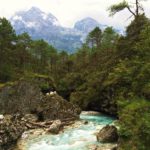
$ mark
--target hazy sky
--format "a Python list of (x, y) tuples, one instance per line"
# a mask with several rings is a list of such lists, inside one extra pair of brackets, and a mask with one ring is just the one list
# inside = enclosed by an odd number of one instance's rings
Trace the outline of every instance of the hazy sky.
[[(79, 20), (85, 17), (91, 17), (95, 19), (101, 23), (102, 24), (106, 24), (112, 26), (121, 28), (127, 25), (130, 20), (127, 20), (130, 15), (127, 11), (122, 11), (124, 12), (118, 14), (113, 17), (112, 18), (108, 16), (107, 8), (112, 4), (122, 1), (123, 0), (0, 0), (0, 17), (5, 17), (9, 18), (12, 15), (17, 11), (24, 9), (28, 9), (33, 6), (39, 7), (42, 11), (46, 12), (50, 12), (55, 16), (56, 16), (62, 25), (67, 27), (71, 27), (74, 25), (75, 21)], [(147, 2), (143, 2), (143, 5), (145, 9), (146, 13), (146, 14), (150, 19), (150, 0), (147, 0)], [(130, 0), (130, 2), (134, 2), (136, 0)]]

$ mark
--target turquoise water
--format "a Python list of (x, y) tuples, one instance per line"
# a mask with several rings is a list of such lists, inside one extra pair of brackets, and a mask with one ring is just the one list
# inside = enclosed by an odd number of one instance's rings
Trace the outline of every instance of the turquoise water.
[(89, 150), (89, 146), (95, 144), (100, 144), (96, 142), (96, 137), (95, 133), (99, 131), (102, 127), (108, 124), (111, 124), (114, 120), (113, 118), (101, 115), (97, 116), (85, 115), (80, 115), (81, 120), (87, 120), (89, 123), (87, 125), (83, 124), (78, 125), (77, 127), (66, 129), (64, 132), (57, 135), (47, 135), (41, 136), (29, 141), (26, 148), (28, 150)]

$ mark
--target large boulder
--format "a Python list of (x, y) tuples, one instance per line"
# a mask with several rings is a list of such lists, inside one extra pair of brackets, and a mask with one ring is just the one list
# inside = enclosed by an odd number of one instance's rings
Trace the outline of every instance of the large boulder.
[(2, 149), (3, 150), (8, 150), (9, 147), (20, 138), (23, 132), (27, 129), (25, 125), (25, 123), (26, 122), (22, 121), (22, 117), (19, 115), (4, 115), (4, 116), (3, 120), (0, 120), (0, 150)]
[(76, 119), (80, 113), (80, 108), (76, 106), (63, 99), (62, 97), (55, 93), (55, 94), (47, 96), (41, 92), (41, 89), (38, 83), (29, 81), (22, 80), (17, 82), (12, 85), (6, 86), (0, 89), (0, 114), (15, 114), (17, 113), (25, 115), (26, 114), (34, 114), (38, 116), (39, 120), (44, 121), (42, 120), (49, 119), (47, 120), (63, 119), (75, 117)]
[(25, 114), (34, 112), (42, 99), (43, 96), (41, 91), (37, 84), (33, 84), (33, 83), (26, 81), (22, 80), (17, 82), (12, 85), (9, 85), (4, 87), (0, 89), (0, 113), (3, 114), (14, 114), (16, 113)]
[(75, 105), (74, 105), (69, 102), (65, 100), (60, 96), (57, 94), (52, 95), (43, 97), (41, 105), (40, 104), (37, 108), (37, 113), (41, 118), (41, 119), (45, 120), (49, 119), (53, 120), (58, 119), (62, 120), (68, 118), (78, 118), (81, 111), (81, 109)]
[(118, 135), (117, 128), (115, 126), (111, 125), (112, 126), (108, 125), (106, 126), (99, 131), (99, 133), (97, 133), (97, 140), (98, 142), (109, 143), (114, 143), (118, 141)]
[(55, 120), (52, 124), (47, 131), (53, 134), (58, 134), (60, 130), (61, 126), (61, 121), (59, 120)]
[[(29, 129), (36, 129), (40, 127), (37, 124), (36, 126), (37, 116), (32, 114), (27, 114), (24, 116), (19, 114), (15, 114), (13, 115), (0, 115), (4, 117), (1, 119), (0, 120), (0, 150), (7, 150), (13, 146), (14, 146), (18, 139), (22, 136), (23, 132)], [(36, 124), (31, 124), (34, 123)]]

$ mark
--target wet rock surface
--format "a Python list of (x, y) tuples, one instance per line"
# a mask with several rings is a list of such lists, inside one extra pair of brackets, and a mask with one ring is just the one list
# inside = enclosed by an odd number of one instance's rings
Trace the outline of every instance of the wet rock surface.
[(53, 134), (57, 134), (62, 130), (64, 126), (69, 125), (74, 123), (73, 118), (70, 118), (62, 120), (63, 121), (58, 120), (54, 120), (39, 122), (36, 119), (35, 115), (29, 114), (28, 114), (24, 116), (20, 115), (4, 115), (4, 119), (2, 120), (0, 120), (0, 150), (7, 150), (16, 144), (17, 140), (22, 137), (22, 138), (26, 138), (27, 134), (25, 134), (27, 130), (28, 131), (34, 131), (29, 134), (36, 133), (38, 130), (43, 131), (39, 133), (42, 134), (42, 132), (46, 134), (46, 133), (48, 134), (52, 133)]
[(98, 132), (100, 133), (97, 133), (97, 140), (98, 142), (109, 143), (114, 143), (118, 141), (118, 137), (117, 128), (115, 126), (111, 125), (108, 125), (104, 127)]
[(5, 115), (3, 120), (0, 121), (0, 150), (8, 150), (11, 145), (15, 142), (17, 141), (17, 140), (27, 128), (24, 121), (22, 121), (22, 117), (19, 115)]
[(117, 144), (106, 144), (98, 146), (96, 145), (91, 145), (89, 148), (89, 150), (117, 150)]
[[(54, 149), (56, 150), (61, 149), (70, 150), (75, 149), (80, 150), (84, 149), (89, 150), (112, 150), (118, 145), (115, 143), (111, 143), (113, 144), (107, 143), (98, 143), (96, 140), (96, 132), (103, 128), (105, 123), (106, 124), (111, 124), (113, 120), (114, 119), (108, 118), (105, 116), (99, 115), (101, 116), (92, 116), (97, 120), (96, 122), (92, 119), (90, 115), (85, 115), (85, 118), (80, 120), (75, 120), (73, 124), (66, 126), (64, 126), (62, 130), (61, 129), (57, 135), (53, 135), (49, 132), (46, 131), (52, 126), (53, 123), (55, 125), (57, 121), (55, 121), (45, 130), (40, 131), (36, 129), (37, 130), (31, 130), (31, 132), (23, 135), (24, 138), (21, 141), (20, 139), (18, 144), (20, 149), (19, 150), (35, 149)], [(61, 126), (68, 121), (66, 119), (65, 121), (61, 121)], [(81, 113), (80, 118), (83, 118), (83, 113)], [(88, 124), (85, 124), (86, 119), (88, 120)], [(102, 118), (98, 120), (98, 118)], [(39, 133), (37, 136), (37, 132)], [(67, 147), (65, 146), (63, 145), (67, 145)], [(40, 144), (43, 143), (43, 145)], [(90, 118), (91, 120), (88, 119)], [(103, 119), (103, 124), (102, 122)]]
[(48, 129), (47, 132), (54, 134), (58, 134), (60, 130), (61, 126), (61, 124), (62, 124), (60, 120), (55, 120)]

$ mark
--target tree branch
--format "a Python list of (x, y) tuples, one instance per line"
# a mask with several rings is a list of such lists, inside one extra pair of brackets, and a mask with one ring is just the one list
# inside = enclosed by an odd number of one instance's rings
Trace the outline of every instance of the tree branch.
[(136, 14), (131, 10), (129, 6), (127, 6), (127, 8), (130, 12), (131, 14), (132, 12), (132, 16), (133, 14), (135, 18), (136, 16)]
[(128, 21), (133, 15), (130, 16), (130, 17), (125, 20)]
[(140, 15), (139, 14), (139, 4), (138, 0), (136, 0), (136, 16)]

